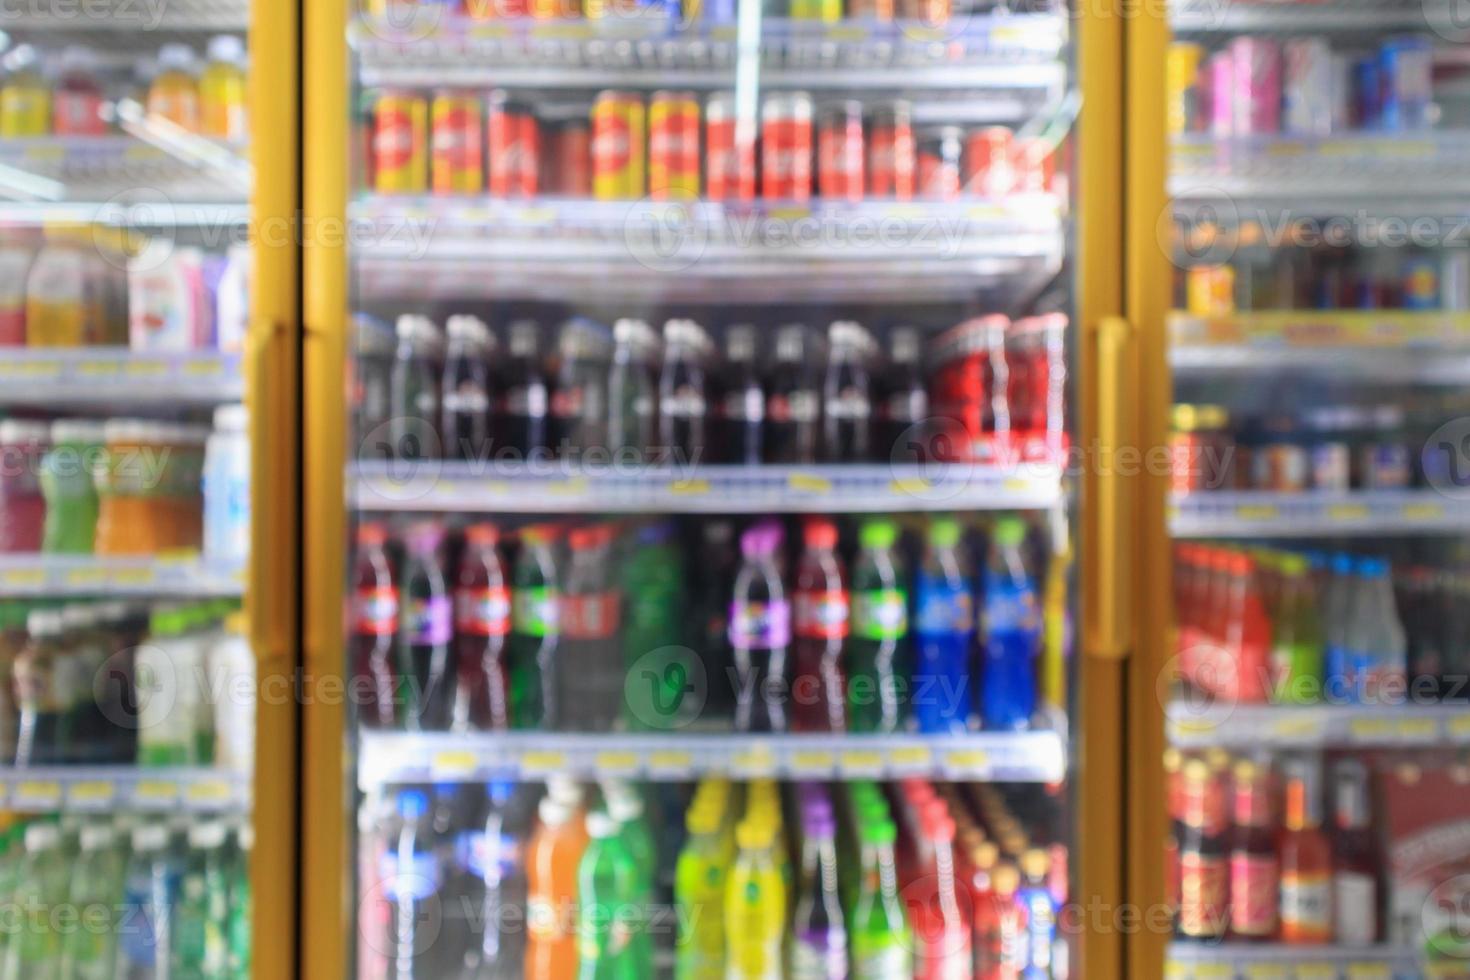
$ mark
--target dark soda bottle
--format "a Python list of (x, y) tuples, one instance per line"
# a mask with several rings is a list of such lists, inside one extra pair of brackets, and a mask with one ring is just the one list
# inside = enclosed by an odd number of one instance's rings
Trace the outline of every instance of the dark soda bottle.
[(614, 324), (614, 353), (608, 380), (608, 396), (607, 447), (621, 459), (643, 460), (653, 446), (658, 424), (657, 406), (659, 383), (658, 353), (660, 340), (646, 321), (623, 318)]
[(609, 369), (612, 352), (612, 339), (606, 328), (585, 318), (573, 318), (563, 326), (558, 342), (559, 366), (550, 405), (551, 439), (555, 453), (562, 455), (580, 456), (588, 449), (606, 449), (608, 442), (609, 392)]
[(600, 524), (574, 529), (569, 536), (571, 555), (561, 607), (561, 641), (557, 666), (559, 719), (563, 730), (611, 731), (620, 715), (623, 703), (624, 667), (620, 639), (621, 592), (613, 578), (610, 555), (615, 534), (612, 524)]
[(771, 373), (767, 395), (766, 457), (768, 462), (778, 464), (802, 464), (816, 462), (820, 435), (822, 383), (811, 367), (808, 357), (806, 326), (793, 324), (781, 328), (777, 333), (775, 362)]
[(406, 314), (398, 319), (396, 329), (398, 344), (391, 375), (390, 451), (393, 458), (412, 461), (437, 458), (442, 454), (442, 439), (439, 429), (442, 408), (441, 379), (443, 371), (444, 337), (439, 328), (427, 317)]
[(1180, 900), (1175, 930), (1181, 939), (1196, 941), (1218, 941), (1225, 935), (1229, 913), (1229, 867), (1224, 796), (1218, 777), (1204, 760), (1194, 759), (1185, 764), (1181, 792), (1181, 824), (1179, 848)]
[(1275, 937), (1278, 927), (1278, 895), (1280, 872), (1276, 849), (1276, 826), (1270, 802), (1268, 773), (1254, 762), (1243, 760), (1235, 765), (1233, 776), (1233, 827), (1229, 858), (1230, 934), (1235, 940), (1251, 942), (1269, 941)]
[(451, 600), (440, 562), (440, 549), (444, 539), (444, 529), (438, 524), (425, 522), (410, 527), (406, 536), (406, 557), (401, 589), (402, 605), (398, 638), (398, 655), (405, 726), (410, 730), (442, 730), (448, 727), (455, 674), (452, 668), (453, 613)]
[(493, 524), (483, 523), (467, 527), (455, 589), (455, 639), (458, 676), (452, 726), (456, 731), (479, 730), (504, 730), (510, 727), (511, 709), (506, 649), (511, 623), (511, 597), (504, 564), (498, 550), (499, 532)]
[(509, 327), (509, 354), (503, 375), (500, 379), (501, 399), (495, 422), (495, 449), (498, 459), (503, 452), (512, 458), (524, 460), (537, 457), (547, 452), (550, 393), (540, 350), (539, 324), (531, 320), (516, 320)]
[(809, 520), (804, 529), (804, 549), (798, 563), (794, 607), (795, 622), (793, 643), (792, 726), (797, 731), (841, 732), (846, 728), (845, 684), (843, 676), (843, 652), (849, 629), (850, 610), (845, 569), (836, 549), (838, 538), (836, 525), (827, 518)]
[(444, 458), (459, 460), (482, 460), (487, 458), (491, 448), (494, 396), (493, 376), (491, 363), (496, 341), (486, 324), (474, 316), (453, 316), (447, 321), (448, 347), (442, 389), (442, 416), (441, 431)]
[(513, 569), (511, 629), (508, 656), (512, 728), (533, 729), (554, 726), (555, 720), (552, 681), (559, 635), (560, 594), (555, 553), (556, 528), (552, 525), (540, 524), (522, 528), (519, 533), (520, 549)]
[(377, 729), (392, 729), (397, 721), (397, 681), (394, 662), (394, 645), (399, 626), (399, 595), (387, 549), (388, 534), (383, 524), (367, 523), (359, 526), (356, 538), (356, 555), (352, 585), (352, 670), (358, 685), (357, 711), (360, 725)]
[(729, 519), (719, 518), (702, 523), (699, 529), (700, 539), (699, 560), (692, 566), (696, 592), (694, 603), (695, 643), (703, 668), (708, 691), (706, 700), (707, 712), (714, 717), (729, 717), (734, 708), (735, 694), (724, 652), (727, 644), (730, 603), (739, 562), (733, 525)]
[(738, 731), (784, 731), (788, 726), (786, 707), (786, 660), (790, 639), (790, 610), (776, 558), (782, 543), (782, 528), (773, 520), (764, 520), (747, 529), (741, 537), (742, 563), (736, 578), (729, 622), (729, 639), (736, 676), (736, 703), (735, 726)]
[(657, 443), (665, 461), (680, 465), (688, 465), (701, 461), (708, 445), (707, 374), (711, 342), (702, 327), (692, 320), (674, 319), (667, 322), (664, 328), (664, 359), (659, 385), (659, 429)]
[(926, 423), (930, 415), (928, 394), (922, 371), (920, 333), (915, 327), (898, 327), (889, 336), (889, 367), (883, 380), (882, 392), (877, 409), (877, 418), (874, 450), (878, 457), (898, 461), (918, 463), (924, 462), (927, 443)]
[(717, 461), (734, 464), (757, 465), (762, 461), (763, 431), (766, 420), (766, 398), (758, 366), (755, 328), (747, 323), (731, 327), (726, 336), (726, 360), (719, 412), (716, 419), (717, 435), (714, 446)]
[(872, 429), (873, 415), (869, 366), (873, 343), (870, 335), (856, 322), (840, 321), (830, 325), (828, 335), (829, 356), (823, 386), (822, 433), (822, 457), (829, 462), (857, 462), (869, 459), (872, 454)]
[(372, 317), (360, 315), (354, 317), (355, 360), (353, 364), (352, 394), (360, 459), (382, 460), (390, 457), (389, 424), (392, 414), (392, 377), (396, 343), (393, 330), (386, 324)]
[(1332, 871), (1333, 941), (1338, 945), (1352, 947), (1372, 946), (1380, 940), (1380, 896), (1381, 863), (1374, 828), (1368, 770), (1360, 760), (1350, 758), (1338, 760), (1333, 769)]
[(56, 764), (68, 761), (70, 717), (69, 705), (63, 700), (63, 685), (58, 682), (59, 664), (64, 655), (64, 628), (61, 610), (56, 609), (35, 609), (27, 617), (28, 640), (14, 662), (14, 680), (19, 716), (14, 765), (21, 767)]
[(890, 520), (869, 520), (862, 525), (859, 538), (860, 550), (852, 580), (852, 636), (848, 644), (848, 680), (849, 728), (861, 732), (892, 732), (899, 728), (902, 708), (897, 679), (905, 670), (908, 629), (908, 596), (904, 586), (905, 579), (896, 550), (898, 530)]

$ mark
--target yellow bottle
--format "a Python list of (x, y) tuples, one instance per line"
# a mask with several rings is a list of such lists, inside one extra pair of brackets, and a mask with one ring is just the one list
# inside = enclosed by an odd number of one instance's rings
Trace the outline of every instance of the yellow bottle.
[(160, 50), (158, 62), (159, 71), (148, 91), (147, 110), (149, 115), (165, 119), (191, 132), (200, 131), (200, 102), (199, 87), (195, 77), (195, 61), (193, 52), (188, 46), (180, 44), (167, 44)]
[(51, 94), (49, 86), (43, 75), (36, 50), (28, 45), (21, 45), (13, 50), (3, 61), (7, 73), (0, 91), (0, 138), (9, 139), (44, 136), (49, 135), (51, 119)]
[(38, 253), (31, 267), (26, 286), (26, 311), (27, 345), (33, 347), (75, 347), (87, 344), (93, 331), (96, 312), (89, 301), (87, 284), (90, 272), (87, 252), (79, 244), (73, 229), (47, 229), (45, 246)]
[(726, 980), (780, 980), (783, 976), (783, 956), (787, 898), (786, 883), (775, 858), (776, 828), (769, 822), (748, 816), (736, 829), (738, 855), (727, 882), (724, 910), (726, 941)]
[(233, 35), (220, 35), (211, 40), (208, 47), (208, 61), (199, 81), (200, 130), (203, 135), (230, 142), (243, 142), (247, 136), (247, 77), (245, 67), (245, 48), (241, 39)]

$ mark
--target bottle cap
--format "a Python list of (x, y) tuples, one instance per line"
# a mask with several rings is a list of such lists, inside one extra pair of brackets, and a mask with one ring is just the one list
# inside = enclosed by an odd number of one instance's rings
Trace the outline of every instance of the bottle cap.
[(859, 541), (862, 548), (868, 550), (886, 550), (892, 548), (896, 542), (898, 534), (896, 525), (892, 521), (882, 520), (869, 520), (862, 524), (859, 535)]
[(64, 623), (61, 613), (57, 610), (47, 609), (37, 609), (29, 612), (26, 621), (26, 627), (27, 631), (33, 639), (39, 639), (48, 638), (60, 635), (63, 631)]
[(239, 64), (245, 59), (245, 47), (241, 38), (235, 35), (224, 34), (215, 36), (209, 40), (207, 48), (207, 54), (209, 61), (222, 63)]
[(173, 43), (163, 45), (158, 54), (158, 64), (161, 70), (191, 72), (194, 67), (195, 61), (194, 52), (188, 45)]
[(620, 794), (604, 794), (608, 815), (620, 824), (628, 823), (641, 818), (644, 812), (644, 806), (642, 800), (634, 793)]
[(494, 547), (499, 543), (500, 535), (498, 527), (494, 524), (486, 522), (469, 525), (465, 531), (465, 543), (479, 547)]
[(189, 845), (194, 850), (212, 850), (223, 846), (227, 838), (227, 831), (224, 823), (217, 821), (206, 821), (191, 826), (188, 837)]
[(637, 543), (642, 546), (658, 546), (668, 543), (674, 536), (674, 528), (673, 523), (664, 519), (641, 524), (638, 528), (636, 536)]
[(1309, 562), (1306, 556), (1295, 553), (1283, 553), (1279, 559), (1278, 566), (1283, 575), (1290, 577), (1298, 577), (1306, 574), (1309, 568)]
[(571, 817), (572, 809), (564, 803), (548, 796), (541, 799), (538, 805), (538, 816), (541, 823), (551, 827), (558, 827), (566, 823)]
[(665, 323), (663, 331), (665, 344), (670, 347), (679, 346), (693, 347), (702, 351), (709, 348), (709, 338), (703, 328), (692, 319), (670, 319)]
[(804, 526), (804, 540), (807, 547), (816, 550), (829, 550), (834, 549), (838, 541), (838, 533), (836, 525), (828, 518), (816, 517), (807, 520)]
[(774, 519), (765, 519), (746, 529), (741, 538), (742, 553), (748, 558), (769, 557), (775, 554), (781, 545), (783, 533), (780, 525)]
[(377, 522), (367, 522), (358, 526), (356, 534), (357, 543), (359, 547), (368, 546), (381, 546), (387, 543), (388, 533), (386, 526)]
[(989, 870), (995, 867), (999, 860), (1000, 854), (999, 847), (992, 841), (982, 841), (973, 847), (969, 853), (971, 862), (978, 870)]
[(1026, 535), (1026, 524), (1018, 518), (1008, 517), (998, 520), (994, 529), (994, 539), (997, 544), (1004, 547), (1018, 547), (1024, 542)]
[(60, 829), (56, 824), (48, 822), (38, 822), (27, 825), (24, 837), (24, 844), (26, 851), (33, 853), (58, 847), (60, 842)]
[(445, 532), (443, 525), (430, 521), (422, 521), (409, 526), (405, 534), (405, 540), (409, 551), (422, 555), (436, 551), (444, 540)]
[(446, 323), (446, 333), (451, 340), (458, 341), (484, 352), (494, 347), (494, 336), (487, 325), (476, 316), (460, 314), (449, 317)]
[(1009, 862), (1004, 862), (997, 865), (992, 873), (991, 880), (993, 890), (1004, 898), (1013, 895), (1020, 885), (1020, 877), (1019, 872), (1015, 865)]
[(113, 827), (104, 823), (87, 823), (81, 828), (79, 840), (81, 849), (89, 852), (107, 849), (113, 846), (116, 840), (116, 833)]
[(608, 546), (612, 543), (614, 536), (614, 528), (612, 524), (606, 523), (599, 523), (576, 528), (569, 533), (569, 542), (571, 549), (579, 551), (590, 550)]
[(426, 794), (417, 790), (405, 790), (400, 795), (398, 801), (398, 813), (404, 820), (416, 820), (422, 817), (428, 810), (428, 799)]
[(580, 805), (584, 796), (583, 785), (567, 775), (553, 774), (546, 780), (546, 788), (549, 797), (573, 808)]
[(586, 827), (589, 837), (596, 839), (608, 839), (616, 836), (620, 829), (620, 823), (606, 811), (597, 810), (588, 814), (586, 821)]
[(811, 838), (821, 840), (831, 840), (835, 835), (835, 820), (829, 808), (825, 810), (811, 811), (804, 814), (802, 824), (804, 834)]
[(876, 820), (863, 823), (859, 830), (859, 835), (863, 843), (874, 845), (892, 844), (896, 841), (897, 833), (895, 824), (890, 820)]
[(51, 428), (49, 423), (41, 421), (7, 419), (0, 422), (0, 444), (46, 444), (49, 440)]
[(736, 833), (737, 846), (743, 850), (756, 850), (770, 846), (774, 835), (772, 826), (764, 821), (756, 820), (747, 817), (737, 826)]
[(51, 445), (58, 445), (69, 443), (76, 443), (94, 445), (100, 445), (104, 440), (105, 425), (100, 421), (80, 419), (60, 419), (51, 423), (49, 435)]
[(134, 827), (132, 834), (132, 850), (137, 851), (154, 851), (163, 849), (168, 843), (168, 830), (166, 826), (156, 823), (146, 823)]
[(931, 520), (928, 531), (929, 542), (933, 547), (941, 549), (950, 549), (956, 547), (960, 542), (962, 535), (962, 529), (959, 523), (952, 518), (942, 517)]
[(1032, 878), (1044, 878), (1050, 870), (1050, 858), (1046, 851), (1040, 848), (1032, 848), (1025, 851), (1020, 858), (1020, 867), (1026, 876)]

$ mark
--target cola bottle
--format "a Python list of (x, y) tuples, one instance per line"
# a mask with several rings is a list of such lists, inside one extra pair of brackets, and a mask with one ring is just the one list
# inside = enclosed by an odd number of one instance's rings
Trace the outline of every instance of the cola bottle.
[(686, 465), (699, 461), (707, 447), (707, 373), (711, 342), (702, 327), (692, 320), (674, 319), (666, 323), (664, 329), (664, 359), (659, 385), (659, 419), (658, 446), (668, 461)]
[(585, 318), (573, 318), (563, 326), (558, 342), (559, 365), (554, 392), (550, 401), (551, 439), (557, 454), (580, 456), (590, 449), (606, 449), (608, 442), (609, 392), (609, 369), (612, 353), (612, 339), (606, 328)]
[(352, 580), (353, 594), (351, 614), (352, 644), (351, 660), (352, 670), (364, 698), (356, 707), (359, 723), (365, 727), (390, 730), (396, 723), (397, 684), (394, 661), (395, 638), (399, 625), (399, 595), (387, 549), (388, 532), (382, 524), (366, 523), (359, 526), (356, 538), (356, 557)]
[(760, 375), (756, 350), (756, 331), (753, 325), (741, 324), (730, 328), (726, 336), (726, 364), (719, 411), (715, 422), (717, 434), (714, 447), (720, 462), (757, 466), (762, 460), (763, 432), (766, 421), (766, 398)]
[(390, 379), (391, 406), (389, 451), (393, 458), (412, 461), (436, 458), (442, 453), (439, 426), (442, 407), (441, 378), (443, 372), (444, 334), (428, 317), (406, 314), (398, 319), (396, 327), (398, 344)]
[(614, 355), (608, 382), (607, 446), (613, 454), (632, 454), (634, 459), (642, 460), (653, 445), (657, 426), (658, 374), (658, 337), (646, 321), (622, 318), (614, 326)]
[(775, 361), (771, 374), (767, 397), (766, 456), (768, 462), (776, 464), (800, 464), (816, 462), (820, 430), (822, 383), (812, 369), (808, 357), (807, 331), (805, 325), (793, 324), (781, 328), (777, 333)]
[(854, 462), (868, 460), (872, 453), (872, 405), (869, 363), (873, 347), (872, 337), (858, 323), (840, 320), (829, 326), (829, 357), (823, 385), (822, 438), (823, 457), (830, 462)]
[(788, 727), (786, 701), (786, 658), (791, 639), (790, 607), (776, 559), (784, 537), (778, 522), (767, 519), (747, 529), (741, 537), (742, 564), (736, 578), (728, 630), (736, 674), (736, 704), (735, 727), (738, 731), (784, 731)]
[(452, 603), (440, 563), (440, 551), (444, 538), (444, 529), (436, 523), (426, 522), (411, 526), (406, 536), (407, 552), (401, 588), (402, 605), (398, 635), (398, 655), (405, 723), (409, 730), (442, 730), (448, 727), (454, 674), (451, 662), (453, 623)]
[(494, 394), (490, 359), (495, 350), (495, 338), (485, 323), (474, 316), (451, 316), (447, 323), (448, 346), (442, 388), (442, 422), (440, 426), (444, 458), (455, 460), (484, 460), (491, 449), (492, 413)]
[(894, 329), (889, 338), (889, 367), (886, 373), (877, 410), (875, 449), (878, 456), (890, 459), (917, 462), (923, 462), (926, 443), (925, 424), (930, 414), (928, 394), (922, 371), (921, 358), (921, 338), (917, 328), (905, 326)]
[(506, 647), (511, 625), (511, 598), (505, 566), (498, 549), (499, 531), (493, 524), (483, 523), (467, 527), (455, 589), (455, 642), (458, 673), (452, 726), (455, 731), (484, 730), (504, 730), (510, 727), (511, 709)]
[(550, 393), (541, 355), (539, 323), (532, 320), (516, 320), (509, 327), (509, 354), (503, 375), (500, 380), (501, 394), (499, 409), (494, 418), (496, 450), (522, 460), (535, 458), (547, 452)]

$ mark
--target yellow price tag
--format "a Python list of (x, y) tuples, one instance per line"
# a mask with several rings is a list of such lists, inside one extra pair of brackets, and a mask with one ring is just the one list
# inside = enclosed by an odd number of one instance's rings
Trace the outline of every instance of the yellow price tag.
[(920, 496), (928, 492), (932, 486), (930, 482), (921, 478), (895, 479), (890, 485), (890, 491), (892, 495), (913, 496)]
[(1263, 504), (1243, 504), (1236, 507), (1236, 517), (1241, 520), (1252, 521), (1261, 521), (1274, 520), (1279, 517), (1279, 508), (1273, 505)]
[(114, 799), (115, 793), (115, 785), (109, 781), (87, 781), (73, 784), (70, 789), (69, 796), (71, 802), (75, 804), (90, 804), (94, 805), (110, 803)]
[(77, 364), (74, 369), (77, 375), (92, 377), (114, 376), (118, 373), (118, 366), (115, 362), (99, 361), (85, 361)]
[(1363, 520), (1368, 519), (1370, 512), (1366, 505), (1358, 504), (1338, 504), (1330, 506), (1327, 511), (1330, 520), (1344, 522)]
[(1234, 970), (1230, 965), (1218, 963), (1202, 963), (1196, 965), (1194, 975), (1199, 980), (1233, 980)]
[(1352, 720), (1349, 727), (1350, 732), (1354, 740), (1362, 742), (1374, 742), (1386, 740), (1391, 737), (1394, 731), (1394, 727), (1389, 719), (1375, 718), (1361, 718)]
[(847, 42), (857, 42), (866, 40), (869, 35), (868, 29), (860, 25), (831, 25), (827, 31), (827, 38), (832, 41)]
[(835, 763), (835, 758), (832, 752), (815, 750), (800, 750), (792, 753), (789, 762), (789, 767), (792, 773), (799, 776), (826, 776), (833, 770)]
[(831, 481), (824, 478), (809, 474), (797, 473), (790, 476), (788, 482), (790, 489), (798, 492), (820, 494), (830, 493), (832, 489)]
[(1348, 980), (1392, 980), (1393, 974), (1389, 967), (1382, 963), (1368, 962), (1349, 963), (1347, 970)]
[(841, 769), (844, 775), (871, 776), (878, 775), (883, 772), (884, 764), (882, 754), (875, 750), (849, 750), (843, 752), (841, 758)]
[(1419, 521), (1439, 520), (1444, 516), (1444, 506), (1436, 503), (1417, 502), (1404, 505), (1402, 512), (1405, 519)]
[(660, 750), (649, 753), (648, 764), (650, 771), (667, 774), (683, 774), (692, 771), (693, 763), (691, 754), (683, 751), (665, 750)]
[(1296, 966), (1295, 973), (1298, 980), (1337, 980), (1338, 972), (1334, 965), (1322, 963), (1303, 963)]
[(474, 753), (466, 751), (444, 751), (436, 754), (431, 761), (431, 769), (435, 774), (468, 776), (478, 769), (478, 760)]
[(783, 208), (774, 208), (768, 213), (768, 217), (773, 220), (784, 221), (794, 221), (806, 219), (811, 216), (811, 209), (802, 207), (785, 207)]
[(933, 762), (933, 755), (931, 750), (924, 746), (909, 746), (892, 749), (889, 753), (890, 764), (897, 769), (912, 770), (926, 770), (932, 768)]
[(201, 359), (186, 362), (183, 368), (185, 373), (194, 376), (214, 376), (222, 374), (225, 366), (220, 361), (212, 359)]
[(13, 588), (37, 588), (43, 585), (46, 579), (45, 571), (38, 569), (15, 569), (4, 573), (3, 582), (6, 587)]
[(752, 776), (768, 776), (774, 774), (776, 765), (773, 753), (767, 748), (762, 746), (739, 752), (732, 757), (732, 767), (738, 772)]
[(108, 577), (105, 569), (99, 568), (82, 568), (69, 571), (66, 576), (66, 581), (69, 587), (80, 588), (99, 587), (105, 583)]
[(511, 33), (509, 25), (493, 23), (481, 23), (473, 26), (470, 31), (471, 40), (496, 40), (508, 38)]
[(23, 805), (53, 807), (59, 805), (61, 798), (61, 787), (59, 783), (47, 781), (27, 781), (19, 784), (15, 789), (14, 798), (17, 803)]
[(194, 783), (187, 787), (186, 794), (188, 801), (197, 804), (220, 804), (231, 800), (232, 793), (230, 784), (222, 780), (211, 779)]
[(546, 485), (547, 492), (559, 495), (571, 495), (583, 493), (587, 490), (588, 481), (581, 476), (560, 481), (552, 482)]
[(157, 573), (155, 569), (147, 567), (138, 568), (123, 568), (114, 570), (111, 577), (114, 583), (119, 586), (131, 586), (135, 587), (152, 585), (157, 579)]
[(1314, 715), (1289, 716), (1272, 720), (1270, 727), (1271, 734), (1274, 738), (1288, 740), (1307, 740), (1319, 738), (1324, 734), (1325, 726), (1322, 717)]
[(638, 768), (638, 757), (636, 753), (628, 751), (605, 751), (597, 754), (595, 758), (595, 764), (599, 773), (605, 773), (613, 775), (628, 775), (636, 772)]
[(1433, 742), (1437, 735), (1437, 726), (1435, 720), (1431, 718), (1410, 718), (1398, 720), (1396, 724), (1397, 734), (1400, 739), (1422, 742)]
[(988, 766), (988, 758), (984, 750), (974, 749), (952, 750), (946, 753), (945, 760), (947, 768), (958, 773), (984, 771)]
[(142, 802), (153, 802), (161, 803), (177, 801), (179, 794), (179, 788), (176, 783), (159, 780), (148, 780), (138, 782), (133, 793), (135, 800)]
[(710, 493), (712, 488), (710, 482), (705, 479), (693, 479), (691, 480), (677, 480), (670, 484), (670, 492), (677, 496), (689, 496), (706, 495)]
[(1283, 965), (1271, 963), (1263, 963), (1261, 964), (1250, 964), (1245, 967), (1244, 974), (1247, 980), (1288, 980), (1289, 972)]
[(567, 761), (565, 753), (557, 751), (535, 750), (530, 750), (522, 753), (520, 760), (521, 771), (529, 773), (547, 773), (561, 771), (567, 769)]
[(164, 361), (153, 359), (146, 360), (133, 360), (126, 363), (125, 370), (127, 374), (135, 376), (158, 376), (167, 373), (169, 367)]
[(1461, 714), (1449, 720), (1446, 725), (1448, 733), (1451, 737), (1459, 739), (1470, 738), (1470, 714)]

